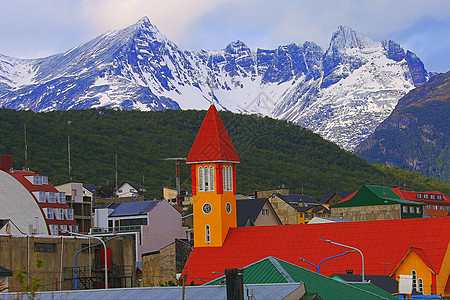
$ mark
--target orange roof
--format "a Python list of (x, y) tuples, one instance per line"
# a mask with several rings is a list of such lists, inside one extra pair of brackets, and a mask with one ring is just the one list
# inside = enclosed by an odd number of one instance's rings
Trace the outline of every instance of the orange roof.
[[(360, 249), (364, 255), (365, 263), (365, 274), (378, 275), (390, 275), (411, 247), (422, 248), (421, 256), (427, 258), (427, 262), (438, 275), (450, 240), (450, 216), (442, 218), (414, 219), (335, 223), (245, 227), (230, 229), (222, 247), (198, 247), (193, 250), (186, 264), (184, 272), (188, 273), (188, 282), (193, 280), (200, 283), (196, 278), (205, 281), (215, 279), (218, 275), (211, 274), (214, 271), (223, 273), (225, 268), (243, 267), (269, 256), (274, 256), (305, 268), (314, 270), (312, 266), (299, 260), (300, 256), (316, 265), (323, 259), (345, 252), (350, 249), (327, 243), (319, 238), (323, 238)], [(328, 276), (334, 273), (344, 273), (351, 268), (355, 274), (361, 274), (361, 255), (357, 252), (353, 252), (343, 256), (325, 261), (321, 266), (321, 273)]]
[(211, 105), (204, 119), (193, 145), (187, 158), (186, 163), (207, 162), (234, 162), (236, 163), (240, 162), (238, 155), (216, 108), (212, 105)]

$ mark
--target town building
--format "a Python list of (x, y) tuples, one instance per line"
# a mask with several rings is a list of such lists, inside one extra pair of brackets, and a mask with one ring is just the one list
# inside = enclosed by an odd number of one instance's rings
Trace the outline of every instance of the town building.
[[(103, 288), (105, 284), (105, 250), (99, 241), (88, 237), (58, 236), (44, 236), (40, 235), (28, 236), (21, 235), (17, 236), (5, 235), (0, 235), (0, 243), (1, 247), (0, 256), (2, 267), (15, 271), (20, 270), (29, 278), (38, 277), (41, 281), (41, 289), (50, 291), (65, 290), (71, 290), (75, 288), (75, 270), (77, 270), (77, 289)], [(131, 287), (135, 286), (134, 270), (135, 266), (135, 245), (133, 240), (125, 237), (115, 237), (105, 240), (107, 251), (108, 279), (109, 287)], [(10, 277), (8, 283), (12, 290), (18, 290), (22, 288), (16, 278)], [(35, 265), (36, 256), (43, 260), (43, 266), (39, 268)], [(3, 294), (0, 298), (5, 299)]]
[(437, 191), (418, 192), (407, 189), (396, 188), (392, 188), (393, 191), (403, 199), (413, 201), (419, 202), (424, 204), (424, 211), (425, 217), (444, 217), (450, 215), (450, 197), (447, 196)]
[[(365, 274), (376, 275), (391, 275), (411, 247), (420, 248), (437, 274), (441, 274), (442, 282), (448, 282), (450, 273), (450, 254), (449, 250), (450, 218), (422, 218), (423, 204), (413, 201), (404, 200), (387, 187), (366, 186), (332, 207), (333, 213), (335, 208), (344, 210), (338, 213), (339, 218), (348, 219), (358, 218), (362, 219), (379, 218), (389, 220), (382, 220), (359, 222), (340, 222), (320, 224), (300, 224), (280, 226), (262, 226), (236, 227), (228, 218), (232, 211), (228, 211), (226, 203), (217, 194), (221, 191), (216, 184), (222, 176), (209, 176), (220, 172), (220, 165), (213, 165), (217, 161), (239, 162), (237, 156), (226, 131), (219, 119), (217, 111), (211, 105), (190, 153), (199, 153), (197, 158), (191, 160), (192, 180), (194, 199), (194, 222), (196, 242), (183, 271), (183, 275), (187, 277), (187, 282), (201, 283), (217, 279), (228, 268), (242, 268), (270, 256), (276, 257), (288, 263), (312, 270), (323, 261), (319, 273), (326, 276), (345, 273), (360, 274), (363, 280)], [(311, 204), (298, 197), (298, 201), (283, 199), (283, 195), (269, 196), (284, 206), (306, 207)], [(219, 155), (218, 141), (226, 135), (226, 147), (233, 155), (225, 159)], [(369, 210), (362, 209), (349, 218), (344, 217), (345, 210), (351, 211), (353, 207), (369, 207)], [(286, 214), (286, 219), (294, 223), (298, 221), (298, 216)], [(443, 285), (442, 295), (450, 295), (450, 286)], [(196, 193), (197, 189), (205, 192), (205, 180), (209, 181), (206, 189), (207, 193)], [(234, 183), (236, 174), (232, 163), (231, 167)], [(277, 210), (275, 202), (271, 202), (273, 209)], [(204, 173), (204, 167), (208, 167), (208, 173)], [(277, 212), (282, 222), (284, 217)], [(388, 214), (395, 214), (394, 218)]]
[(126, 181), (120, 185), (117, 189), (116, 193), (114, 194), (119, 198), (129, 198), (133, 200), (137, 200), (140, 195), (142, 199), (147, 192), (147, 188), (137, 183), (129, 181)]
[(158, 251), (165, 246), (171, 243), (176, 239), (187, 239), (187, 228), (182, 226), (182, 218), (180, 213), (171, 205), (165, 200), (151, 200), (147, 201), (112, 203), (108, 207), (95, 209), (94, 226), (91, 231), (92, 234), (101, 235), (112, 235), (116, 234), (121, 235), (130, 235), (135, 236), (136, 242), (136, 257), (140, 262), (142, 254), (154, 251)]
[(64, 193), (57, 190), (48, 180), (47, 176), (41, 175), (36, 172), (19, 170), (12, 169), (12, 156), (8, 155), (0, 155), (1, 164), (0, 171), (0, 204), (2, 208), (0, 211), (0, 219), (8, 219), (12, 221), (23, 234), (42, 234), (59, 235), (63, 231), (67, 230), (77, 232), (78, 228), (73, 216), (73, 211), (66, 202), (66, 198)]
[[(176, 188), (170, 187), (163, 187), (163, 198), (169, 202), (171, 204), (175, 206), (177, 205), (177, 192)], [(189, 206), (193, 204), (193, 199), (192, 194), (188, 194), (187, 190), (181, 189), (180, 191), (181, 209), (183, 210), (187, 210)]]
[(70, 183), (64, 184), (55, 187), (60, 192), (64, 192), (66, 196), (66, 203), (73, 209), (74, 219), (76, 221), (79, 233), (88, 233), (92, 225), (92, 204), (94, 196), (92, 192), (84, 187), (83, 183)]
[(240, 160), (222, 121), (214, 105), (211, 105), (208, 110), (195, 140), (186, 161), (191, 167), (191, 172), (194, 218), (194, 243), (195, 247), (216, 247), (222, 245), (227, 235), (229, 228), (233, 228), (237, 226), (236, 210), (236, 165)]
[[(302, 282), (305, 286), (305, 294), (302, 299), (336, 299), (337, 294), (339, 299), (353, 300), (368, 299), (397, 299), (389, 293), (382, 289), (368, 282), (363, 283), (361, 282), (343, 283), (343, 281), (338, 281), (288, 262), (274, 257), (270, 256), (241, 268), (243, 269), (243, 285), (253, 284), (272, 283), (287, 283)], [(215, 285), (222, 285), (226, 280), (225, 275), (205, 284), (206, 286)]]
[(259, 198), (257, 199), (241, 199), (236, 200), (237, 214), (237, 227), (254, 226), (281, 225), (282, 225), (281, 221), (270, 203), (267, 198)]
[(157, 251), (150, 252), (142, 254), (142, 286), (156, 286), (170, 282), (174, 282), (179, 279), (189, 255), (193, 248), (190, 242), (186, 240), (176, 239), (173, 242)]
[(423, 218), (423, 204), (419, 202), (407, 200), (403, 199), (391, 189), (389, 187), (383, 186), (364, 185), (361, 189), (331, 207), (331, 218), (341, 218), (352, 221), (360, 221), (381, 220), (396, 219), (419, 218)]
[(280, 219), (283, 225), (290, 224), (306, 224), (315, 217), (330, 217), (331, 213), (329, 209), (322, 205), (310, 196), (308, 195), (293, 194), (285, 195), (274, 193), (269, 197), (269, 201)]

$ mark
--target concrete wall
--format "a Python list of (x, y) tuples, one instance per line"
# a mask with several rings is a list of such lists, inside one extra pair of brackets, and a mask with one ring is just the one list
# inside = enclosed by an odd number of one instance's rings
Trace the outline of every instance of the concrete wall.
[[(0, 235), (0, 261), (2, 266), (13, 271), (15, 276), (17, 270), (21, 270), (25, 273), (29, 274), (29, 277), (38, 276), (41, 280), (42, 287), (40, 291), (56, 290), (63, 289), (74, 289), (74, 280), (65, 280), (73, 277), (72, 269), (65, 269), (74, 267), (76, 253), (85, 246), (89, 244), (89, 239), (85, 238), (41, 236), (16, 236)], [(120, 237), (106, 243), (106, 247), (111, 248), (111, 263), (119, 266), (123, 265), (130, 266), (134, 275), (135, 265), (135, 245), (133, 239)], [(77, 267), (86, 267), (93, 266), (94, 262), (94, 250), (89, 256), (89, 251), (82, 251), (78, 256)], [(54, 251), (48, 252), (37, 252), (35, 248), (36, 243), (44, 243), (48, 245), (54, 244)], [(34, 263), (36, 255), (44, 260), (44, 265), (39, 269), (35, 267)], [(15, 289), (21, 288), (14, 276), (9, 279), (9, 285)], [(134, 278), (128, 281), (130, 285), (136, 283)], [(91, 239), (91, 244), (97, 244), (99, 241)]]
[(23, 185), (12, 176), (5, 172), (0, 170), (0, 219), (10, 219), (19, 228), (21, 232), (28, 234), (49, 234), (44, 216), (35, 199)]
[(157, 251), (145, 254), (142, 256), (143, 272), (143, 286), (153, 286), (163, 284), (169, 281), (175, 282), (176, 278), (176, 275), (181, 273), (192, 249), (189, 245), (182, 241), (177, 240)]
[(297, 214), (297, 210), (288, 204), (283, 200), (275, 196), (270, 196), (269, 200), (273, 208), (274, 209), (283, 225), (290, 224), (297, 224), (298, 220)]
[(371, 206), (349, 207), (331, 207), (331, 218), (340, 218), (351, 221), (363, 221), (380, 220), (397, 219), (401, 219), (401, 207), (399, 203), (394, 205), (379, 205)]

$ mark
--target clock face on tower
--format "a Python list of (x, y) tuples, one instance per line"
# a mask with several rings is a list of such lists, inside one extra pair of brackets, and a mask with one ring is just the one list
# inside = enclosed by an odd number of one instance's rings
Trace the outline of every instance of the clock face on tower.
[(205, 203), (202, 208), (202, 209), (205, 214), (209, 214), (211, 212), (212, 208), (211, 204), (207, 203)]

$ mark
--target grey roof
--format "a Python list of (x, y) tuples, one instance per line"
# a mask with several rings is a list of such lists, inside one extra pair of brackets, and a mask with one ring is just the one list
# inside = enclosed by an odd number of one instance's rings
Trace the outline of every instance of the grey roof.
[[(388, 292), (391, 294), (398, 293), (398, 281), (391, 277), (386, 275), (365, 275), (365, 280), (370, 282), (371, 283)], [(334, 274), (331, 276), (336, 276), (350, 283), (351, 282), (360, 282), (363, 280), (362, 279), (361, 275), (355, 274)]]
[(159, 204), (163, 200), (153, 200), (149, 201), (127, 202), (120, 203), (116, 203), (108, 207), (115, 210), (108, 216), (111, 217), (127, 216), (140, 215), (145, 215)]
[(240, 227), (246, 227), (249, 221), (252, 223), (255, 222), (257, 218), (260, 213), (263, 206), (268, 200), (268, 198), (260, 198), (258, 199), (240, 199), (236, 200), (236, 204), (237, 226)]
[(319, 202), (315, 200), (315, 199), (308, 195), (295, 194), (291, 194), (288, 196), (282, 196), (281, 194), (277, 193), (276, 195), (281, 199), (288, 203), (304, 203), (315, 204), (319, 204)]
[(83, 187), (92, 193), (93, 193), (101, 186), (97, 186), (93, 184), (89, 184), (83, 183), (83, 185), (82, 183)]
[(3, 277), (8, 277), (13, 275), (13, 272), (10, 270), (0, 266), (0, 276)]
[[(175, 287), (146, 287), (105, 289), (89, 290), (41, 292), (37, 292), (35, 299), (46, 300), (67, 300), (90, 299), (94, 300), (103, 299), (182, 299), (182, 286)], [(250, 289), (255, 299), (283, 299), (303, 285), (303, 283), (283, 283), (281, 284), (250, 284), (244, 286), (244, 296), (247, 300), (247, 290)], [(185, 299), (227, 299), (226, 292), (226, 286), (185, 286)], [(17, 293), (0, 293), (0, 298), (7, 300), (11, 300), (17, 298)], [(23, 299), (32, 299), (24, 295)]]
[(331, 212), (330, 210), (325, 207), (321, 205), (319, 206), (314, 206), (312, 210), (313, 213), (315, 213), (322, 209), (324, 209), (323, 212), (323, 213), (330, 214)]

